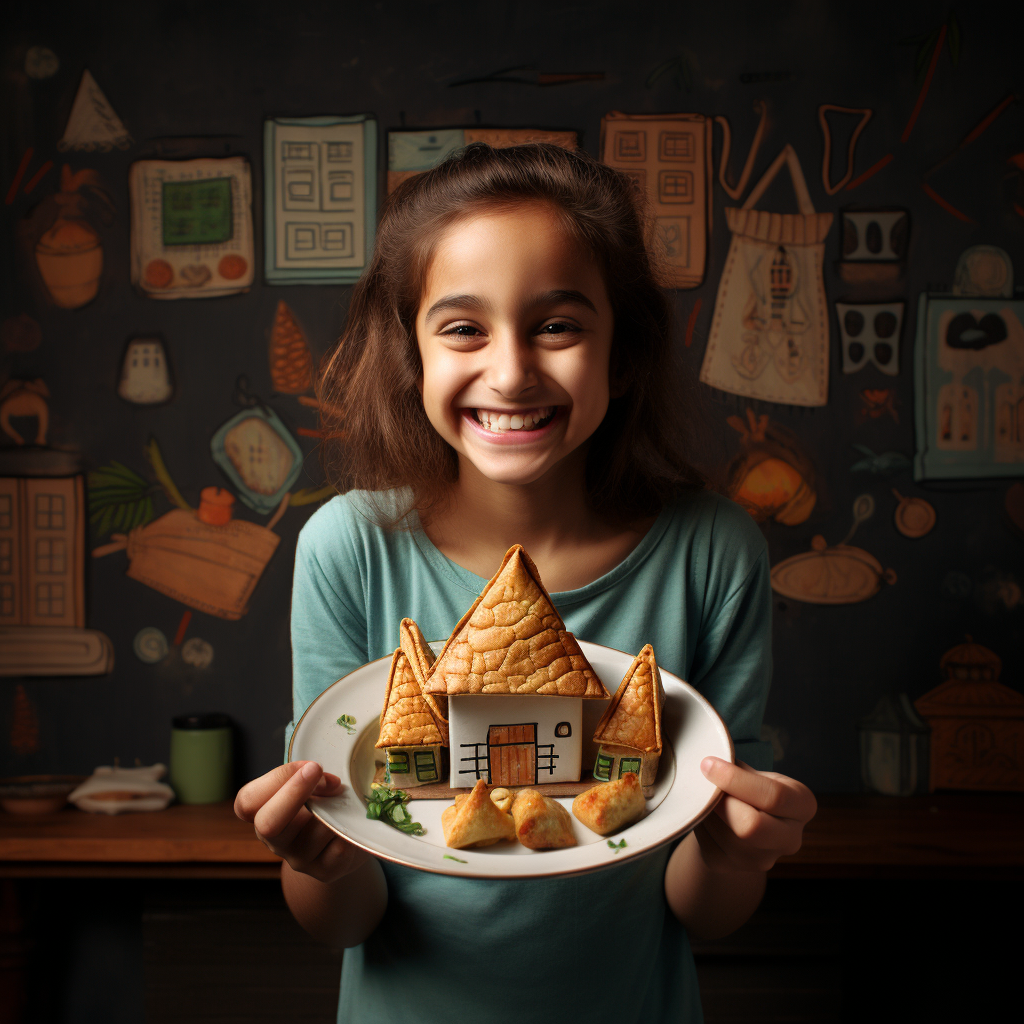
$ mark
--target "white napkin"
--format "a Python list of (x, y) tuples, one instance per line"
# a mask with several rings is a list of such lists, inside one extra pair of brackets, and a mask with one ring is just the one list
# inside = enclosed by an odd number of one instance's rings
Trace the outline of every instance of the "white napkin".
[(174, 792), (170, 786), (157, 781), (166, 774), (166, 766), (160, 763), (150, 766), (130, 768), (98, 766), (92, 775), (69, 795), (68, 799), (81, 810), (113, 814), (129, 811), (151, 811), (164, 809), (174, 797)]

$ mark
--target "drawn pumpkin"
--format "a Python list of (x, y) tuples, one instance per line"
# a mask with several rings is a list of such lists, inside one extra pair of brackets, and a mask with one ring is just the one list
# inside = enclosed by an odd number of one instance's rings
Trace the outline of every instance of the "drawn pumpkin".
[(727, 423), (741, 434), (743, 449), (730, 466), (728, 494), (758, 521), (770, 518), (786, 525), (798, 525), (808, 519), (816, 503), (817, 495), (813, 483), (813, 469), (808, 459), (800, 453), (788, 432), (769, 423), (767, 415), (756, 417), (748, 408), (746, 424), (737, 416), (729, 417)]

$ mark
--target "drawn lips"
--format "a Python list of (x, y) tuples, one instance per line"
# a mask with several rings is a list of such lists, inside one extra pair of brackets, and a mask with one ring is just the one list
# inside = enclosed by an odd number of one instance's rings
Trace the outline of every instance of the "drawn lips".
[(963, 312), (954, 317), (949, 324), (946, 336), (946, 344), (952, 349), (967, 349), (977, 351), (1006, 340), (1008, 334), (1006, 324), (1002, 317), (995, 313), (986, 313), (979, 321), (970, 312)]

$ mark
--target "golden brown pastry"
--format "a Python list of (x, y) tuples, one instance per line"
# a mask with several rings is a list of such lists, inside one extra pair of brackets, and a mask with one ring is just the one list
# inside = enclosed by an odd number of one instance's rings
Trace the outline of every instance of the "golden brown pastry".
[(515, 825), (515, 837), (525, 846), (531, 849), (545, 849), (575, 846), (576, 842), (569, 813), (560, 803), (532, 789), (526, 789), (517, 793), (512, 805), (512, 814)]
[(574, 816), (587, 827), (602, 835), (608, 834), (640, 817), (645, 807), (645, 799), (637, 774), (628, 772), (617, 780), (598, 784), (577, 796), (571, 806)]
[(604, 699), (608, 694), (571, 633), (567, 631), (539, 577), (537, 568), (521, 545), (514, 545), (506, 554), (498, 571), (460, 620), (430, 670), (422, 691), (427, 695), (492, 694), (540, 694)]
[(499, 809), (490, 797), (487, 785), (481, 778), (476, 784), (470, 794), (459, 794), (454, 803), (442, 812), (442, 826), (447, 846), (454, 848), (479, 847), (491, 845), (501, 840), (511, 840), (515, 838), (515, 830), (512, 816)]

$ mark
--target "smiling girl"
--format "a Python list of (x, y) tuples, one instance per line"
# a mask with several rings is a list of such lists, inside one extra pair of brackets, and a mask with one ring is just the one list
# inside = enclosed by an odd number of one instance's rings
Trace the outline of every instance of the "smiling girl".
[(720, 937), (744, 923), (762, 898), (766, 872), (780, 855), (797, 851), (816, 802), (804, 785), (770, 771), (771, 751), (758, 738), (771, 673), (769, 568), (763, 538), (745, 511), (709, 490), (688, 460), (687, 404), (674, 378), (667, 302), (654, 283), (642, 212), (629, 180), (583, 155), (540, 144), (501, 150), (475, 145), (397, 189), (383, 208), (373, 261), (353, 296), (344, 337), (324, 369), (320, 390), (328, 471), (341, 494), (312, 516), (298, 542), (292, 610), (295, 721), (318, 694), (349, 671), (394, 651), (400, 618), (414, 617), (428, 639), (445, 638), (515, 542), (529, 550), (567, 625), (578, 637), (629, 652), (652, 642), (661, 665), (696, 686), (722, 714), (736, 745), (737, 765), (707, 757), (701, 769), (725, 794), (713, 813), (681, 841), (619, 866), (579, 877), (526, 880), (475, 880), (420, 872), (377, 860), (329, 831), (304, 806), (309, 796), (335, 794), (340, 781), (313, 762), (290, 762), (242, 788), (235, 809), (282, 858), (284, 895), (297, 919), (314, 935), (346, 948), (338, 1021), (419, 1020), (556, 1021), (565, 1017), (622, 1023), (702, 1020), (689, 936)]

